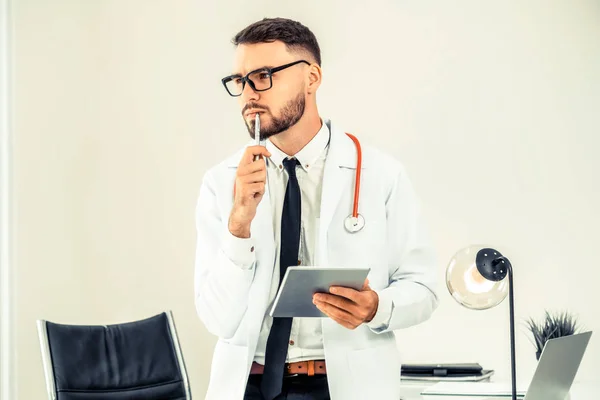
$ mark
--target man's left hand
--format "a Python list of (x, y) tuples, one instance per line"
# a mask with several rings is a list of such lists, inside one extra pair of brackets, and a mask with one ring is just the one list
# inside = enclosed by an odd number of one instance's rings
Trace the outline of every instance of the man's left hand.
[(354, 329), (363, 323), (370, 322), (377, 312), (379, 300), (377, 293), (368, 286), (368, 278), (360, 291), (354, 289), (337, 286), (330, 287), (330, 294), (324, 293), (317, 293), (313, 295), (313, 302), (319, 310), (341, 325), (349, 329)]

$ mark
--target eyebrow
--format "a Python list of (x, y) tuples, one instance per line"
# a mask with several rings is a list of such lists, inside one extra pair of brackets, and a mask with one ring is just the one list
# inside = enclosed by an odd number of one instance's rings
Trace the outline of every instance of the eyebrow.
[[(253, 69), (250, 71), (249, 72), (257, 71), (263, 69), (271, 69), (275, 68), (274, 66), (270, 65), (265, 65), (258, 68)], [(237, 72), (235, 73), (233, 73), (229, 76), (243, 76), (241, 73)]]

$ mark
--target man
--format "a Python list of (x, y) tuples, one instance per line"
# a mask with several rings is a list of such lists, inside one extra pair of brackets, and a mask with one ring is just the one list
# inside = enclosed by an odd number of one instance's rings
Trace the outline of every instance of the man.
[[(254, 137), (256, 112), (260, 115), (261, 134), (266, 146), (256, 146), (253, 142), (206, 173), (200, 191), (196, 218), (198, 235), (195, 286), (195, 302), (198, 314), (208, 330), (219, 337), (214, 353), (207, 399), (400, 399), (400, 361), (393, 330), (415, 325), (429, 318), (437, 305), (435, 256), (422, 226), (422, 217), (410, 183), (401, 165), (388, 155), (366, 146), (362, 149), (362, 161), (359, 211), (366, 223), (360, 231), (352, 233), (345, 229), (345, 219), (353, 210), (357, 149), (351, 138), (330, 121), (320, 117), (316, 102), (316, 94), (322, 79), (320, 48), (313, 33), (300, 23), (286, 19), (262, 19), (235, 35), (236, 56), (232, 74), (222, 80), (227, 92), (237, 99), (250, 136)], [(371, 270), (362, 289), (332, 288), (331, 293), (315, 294), (314, 303), (328, 318), (271, 318), (268, 313), (286, 268), (291, 265), (324, 266), (368, 266)], [(352, 84), (359, 84), (360, 76)]]

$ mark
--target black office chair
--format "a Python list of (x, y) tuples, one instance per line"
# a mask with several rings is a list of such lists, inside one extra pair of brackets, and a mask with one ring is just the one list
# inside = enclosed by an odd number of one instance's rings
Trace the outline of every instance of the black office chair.
[(92, 326), (59, 324), (41, 320), (37, 321), (48, 394), (50, 400), (142, 400), (190, 400), (191, 394), (187, 374), (171, 311), (167, 311), (143, 320), (120, 324)]

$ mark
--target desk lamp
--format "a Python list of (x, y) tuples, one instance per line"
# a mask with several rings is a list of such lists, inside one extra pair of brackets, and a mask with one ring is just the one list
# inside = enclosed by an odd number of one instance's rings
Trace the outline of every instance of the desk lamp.
[(468, 308), (476, 310), (483, 310), (491, 308), (499, 304), (509, 295), (510, 329), (511, 361), (512, 395), (512, 399), (516, 400), (516, 375), (514, 319), (513, 273), (511, 263), (498, 250), (481, 246), (470, 246), (458, 251), (450, 261), (446, 271), (446, 284), (451, 295), (458, 303)]

